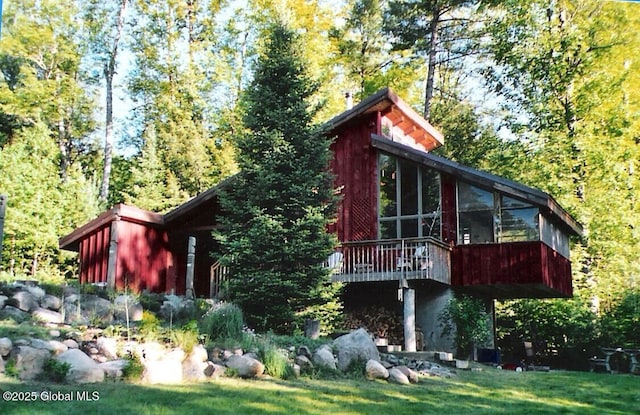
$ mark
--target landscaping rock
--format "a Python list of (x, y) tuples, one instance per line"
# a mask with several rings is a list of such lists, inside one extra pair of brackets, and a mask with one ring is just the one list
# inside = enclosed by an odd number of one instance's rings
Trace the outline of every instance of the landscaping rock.
[(194, 360), (187, 358), (182, 364), (182, 372), (183, 380), (187, 381), (194, 382), (202, 381), (206, 379), (205, 369), (208, 369), (208, 364), (204, 361)]
[(68, 349), (78, 349), (79, 347), (78, 343), (75, 340), (71, 339), (67, 339), (62, 342)]
[(146, 342), (135, 346), (135, 354), (139, 357), (141, 361), (151, 361), (160, 360), (164, 356), (165, 352), (164, 346), (156, 342)]
[(0, 295), (0, 309), (4, 308), (5, 305), (7, 300), (8, 300), (8, 297), (4, 295)]
[(294, 363), (300, 367), (301, 371), (305, 371), (312, 370), (314, 366), (313, 365), (312, 361), (306, 356), (302, 355), (298, 355), (294, 360)]
[(406, 366), (399, 366), (395, 368), (399, 370), (408, 378), (408, 380), (412, 383), (417, 383), (419, 382), (419, 378), (418, 373), (412, 370)]
[(78, 383), (95, 383), (104, 381), (105, 373), (103, 369), (93, 360), (79, 349), (70, 349), (56, 357), (58, 361), (67, 363), (71, 366), (67, 376), (67, 381)]
[(47, 294), (40, 301), (40, 307), (55, 311), (59, 311), (62, 307), (62, 303), (61, 299), (55, 296)]
[(111, 302), (95, 295), (85, 295), (81, 301), (81, 312), (91, 323), (97, 320), (102, 323), (107, 324), (111, 323), (113, 319), (113, 314), (112, 310), (113, 306)]
[(27, 291), (18, 291), (11, 297), (15, 302), (15, 307), (20, 310), (26, 312), (30, 312), (38, 308), (39, 308), (39, 303), (37, 299), (34, 295)]
[(224, 376), (224, 375), (226, 371), (226, 367), (221, 365), (216, 364), (212, 362), (206, 362), (207, 367), (204, 370), (205, 377), (206, 376), (215, 379)]
[(36, 286), (27, 286), (26, 289), (37, 301), (40, 301), (45, 295), (46, 294), (45, 290), (40, 287)]
[(399, 369), (394, 367), (390, 370), (389, 371), (389, 376), (388, 380), (393, 383), (402, 384), (410, 384), (410, 382), (406, 375), (400, 370)]
[(304, 356), (308, 358), (308, 359), (312, 359), (312, 355), (310, 349), (306, 346), (303, 345), (298, 348), (297, 353), (298, 356)]
[(207, 351), (203, 345), (196, 345), (189, 354), (186, 360), (190, 360), (200, 362), (206, 362), (208, 359), (208, 355)]
[(45, 323), (50, 323), (59, 324), (64, 322), (63, 315), (55, 311), (48, 309), (39, 307), (33, 310), (31, 316)]
[(141, 321), (143, 316), (143, 308), (139, 301), (133, 296), (120, 295), (114, 299), (113, 308), (114, 318), (119, 321), (126, 321), (127, 317), (127, 309), (128, 311), (128, 318), (130, 322), (134, 322)]
[(314, 354), (313, 359), (313, 363), (317, 366), (328, 368), (328, 369), (337, 370), (335, 359), (331, 349), (329, 345), (323, 345), (318, 348)]
[(389, 376), (389, 372), (380, 362), (371, 359), (367, 361), (365, 369), (366, 377), (370, 379), (387, 379)]
[(119, 379), (123, 377), (123, 372), (124, 368), (128, 365), (128, 361), (124, 359), (118, 359), (116, 360), (109, 361), (102, 363), (100, 363), (99, 366), (104, 372), (106, 377), (112, 379)]
[(50, 352), (45, 349), (39, 349), (29, 346), (22, 345), (13, 348), (10, 356), (15, 362), (15, 367), (19, 374), (19, 378), (22, 380), (33, 380), (39, 376), (43, 371), (44, 364), (50, 357)]
[(29, 318), (29, 312), (23, 311), (18, 308), (9, 305), (5, 305), (3, 309), (0, 312), (0, 320), (4, 319), (9, 318), (19, 323), (24, 321)]
[(334, 340), (334, 347), (337, 353), (338, 367), (342, 372), (346, 371), (350, 364), (355, 361), (361, 360), (365, 362), (369, 360), (373, 360), (380, 361), (380, 356), (377, 348), (370, 334), (365, 329), (361, 328), (348, 334), (341, 336)]
[(50, 349), (54, 354), (58, 355), (65, 352), (69, 349), (65, 344), (59, 341), (55, 340), (49, 340), (48, 343), (49, 344), (51, 348)]
[(99, 337), (96, 341), (96, 345), (98, 352), (105, 356), (108, 359), (117, 359), (117, 341), (115, 338), (107, 337)]
[(243, 378), (251, 378), (255, 377), (260, 376), (264, 373), (264, 365), (259, 361), (250, 357), (233, 355), (229, 358), (226, 363), (227, 367), (231, 368), (237, 371), (238, 375)]
[(161, 360), (145, 361), (143, 364), (145, 368), (143, 373), (142, 382), (150, 384), (174, 384), (181, 383), (183, 379), (182, 365), (180, 361), (173, 359), (163, 359)]
[(4, 357), (9, 355), (12, 349), (13, 345), (13, 344), (10, 338), (4, 337), (5, 338), (0, 338), (0, 357)]

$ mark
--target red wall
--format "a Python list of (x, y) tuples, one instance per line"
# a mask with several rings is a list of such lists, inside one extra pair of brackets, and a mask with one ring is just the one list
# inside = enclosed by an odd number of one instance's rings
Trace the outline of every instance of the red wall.
[(108, 251), (110, 235), (110, 223), (108, 223), (97, 229), (81, 241), (79, 249), (80, 266), (80, 274), (79, 278), (81, 283), (90, 283), (107, 282)]
[[(523, 292), (519, 286), (530, 286), (543, 285), (552, 289), (557, 292), (559, 296), (572, 296), (571, 269), (570, 261), (559, 254), (542, 242), (525, 242), (494, 244), (462, 245), (456, 246), (452, 253), (452, 285), (469, 287), (490, 286), (499, 286), (503, 287), (502, 297), (509, 297), (508, 287), (505, 291), (504, 286), (514, 286), (512, 299), (521, 296)], [(535, 297), (536, 293), (532, 291), (530, 296)]]
[(172, 262), (172, 256), (168, 248), (168, 239), (166, 231), (145, 225), (120, 220), (118, 224), (118, 254), (116, 274), (116, 289), (124, 289), (126, 280), (128, 284), (128, 288), (138, 292), (145, 289), (155, 292), (165, 291), (167, 283), (167, 269)]
[(340, 241), (357, 241), (377, 239), (377, 167), (376, 152), (370, 144), (371, 134), (377, 132), (378, 126), (377, 113), (372, 113), (369, 120), (360, 119), (358, 123), (348, 125), (338, 132), (338, 137), (331, 147), (334, 157), (331, 163), (331, 168), (336, 177), (335, 183), (337, 187), (342, 187), (341, 194), (342, 200), (338, 209), (338, 222), (332, 231), (336, 231)]

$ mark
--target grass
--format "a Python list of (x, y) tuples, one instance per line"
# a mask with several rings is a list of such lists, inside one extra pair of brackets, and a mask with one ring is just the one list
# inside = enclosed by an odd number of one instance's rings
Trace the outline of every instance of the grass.
[[(331, 414), (335, 415), (358, 414), (584, 414), (640, 414), (640, 377), (631, 375), (615, 375), (575, 372), (529, 372), (521, 373), (486, 369), (481, 372), (461, 372), (458, 377), (450, 379), (428, 378), (415, 385), (399, 386), (380, 381), (354, 380), (315, 380), (304, 378), (288, 381), (225, 378), (207, 383), (170, 386), (154, 386), (123, 383), (107, 383), (95, 385), (49, 385), (37, 383), (24, 384), (11, 379), (0, 379), (0, 390), (15, 392), (37, 392), (48, 391), (72, 394), (74, 401), (62, 402), (8, 402), (0, 399), (0, 413), (5, 414), (53, 414), (76, 413), (108, 414), (119, 413), (154, 414), (306, 414), (310, 415)], [(84, 401), (74, 399), (78, 391), (100, 400)]]

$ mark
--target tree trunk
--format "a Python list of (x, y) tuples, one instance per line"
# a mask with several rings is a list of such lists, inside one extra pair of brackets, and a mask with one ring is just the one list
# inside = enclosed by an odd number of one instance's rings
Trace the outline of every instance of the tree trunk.
[(434, 10), (432, 20), (429, 27), (430, 35), (430, 41), (428, 59), (428, 69), (425, 93), (424, 113), (423, 115), (426, 120), (429, 120), (431, 108), (431, 101), (433, 97), (434, 82), (436, 62), (436, 56), (437, 52), (436, 48), (438, 40), (438, 33), (439, 23), (441, 15), (440, 10)]
[(106, 203), (108, 198), (110, 177), (112, 166), (113, 140), (113, 79), (116, 72), (116, 60), (119, 42), (124, 24), (124, 16), (129, 0), (121, 0), (120, 7), (117, 18), (116, 32), (114, 38), (112, 48), (109, 54), (109, 60), (105, 63), (104, 72), (106, 83), (106, 105), (105, 128), (104, 160), (103, 165), (103, 172), (99, 198), (102, 203)]

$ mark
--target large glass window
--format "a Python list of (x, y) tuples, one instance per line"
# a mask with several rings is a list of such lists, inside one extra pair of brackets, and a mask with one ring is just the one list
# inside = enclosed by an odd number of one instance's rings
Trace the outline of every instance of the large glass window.
[(440, 238), (440, 178), (438, 172), (400, 158), (384, 153), (379, 153), (379, 235), (381, 239), (392, 239), (430, 236)]
[(471, 244), (501, 242), (508, 242), (540, 240), (539, 222), (539, 209), (528, 203), (499, 193), (491, 192), (463, 182), (458, 182), (458, 198), (459, 244)]
[(493, 193), (487, 191), (463, 182), (458, 183), (458, 202), (460, 243), (465, 244), (488, 243), (494, 242), (494, 198)]

